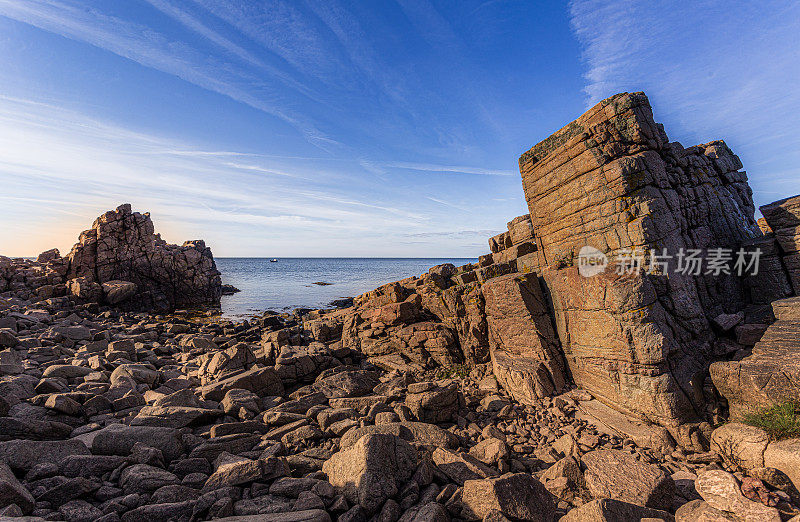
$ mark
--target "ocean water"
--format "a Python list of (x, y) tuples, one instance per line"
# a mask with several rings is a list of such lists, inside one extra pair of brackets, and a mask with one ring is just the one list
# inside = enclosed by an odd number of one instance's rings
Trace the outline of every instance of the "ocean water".
[[(273, 264), (269, 258), (216, 258), (217, 267), (221, 273), (223, 284), (231, 284), (242, 291), (231, 296), (223, 296), (221, 304), (224, 317), (238, 319), (257, 314), (265, 310), (286, 311), (296, 308), (316, 308), (327, 307), (332, 300), (355, 296), (387, 283), (426, 272), (430, 267), (444, 263), (452, 263), (457, 266), (476, 261), (468, 258), (280, 258)], [(330, 283), (323, 286), (315, 282)]]

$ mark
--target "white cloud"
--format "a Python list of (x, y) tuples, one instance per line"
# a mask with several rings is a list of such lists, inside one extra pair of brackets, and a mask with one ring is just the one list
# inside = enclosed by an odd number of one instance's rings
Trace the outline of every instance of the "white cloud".
[[(16, 204), (0, 204), (0, 252), (30, 254), (53, 243), (65, 249), (96, 213), (128, 201), (167, 218), (184, 234), (224, 236), (226, 229), (241, 225), (286, 227), (275, 232), (276, 237), (291, 232), (298, 240), (298, 250), (302, 250), (302, 240), (324, 236), (350, 235), (357, 231), (390, 233), (399, 229), (419, 230), (428, 219), (416, 212), (377, 203), (374, 199), (365, 201), (320, 181), (309, 183), (313, 171), (304, 172), (298, 166), (296, 175), (280, 164), (270, 167), (268, 157), (254, 155), (264, 166), (229, 160), (241, 156), (238, 152), (194, 150), (183, 144), (109, 125), (55, 106), (0, 96), (0, 183), (4, 187), (0, 200)], [(70, 220), (68, 232), (53, 226), (52, 212), (67, 212), (80, 220)], [(316, 166), (312, 176), (338, 180), (335, 171), (328, 176)], [(26, 246), (28, 235), (49, 243)], [(223, 248), (235, 248), (222, 239)], [(34, 232), (46, 228), (52, 233)]]
[(619, 0), (610, 2), (599, 0), (575, 0), (570, 3), (571, 24), (582, 46), (585, 65), (587, 106), (618, 92), (644, 90), (650, 98), (657, 121), (662, 121), (671, 139), (679, 139), (687, 145), (723, 138), (742, 159), (750, 174), (757, 204), (764, 204), (775, 199), (777, 194), (788, 195), (800, 187), (796, 165), (800, 163), (800, 88), (800, 3), (772, 0), (757, 2), (736, 2), (705, 0), (688, 5), (681, 1)]
[[(104, 14), (94, 9), (55, 0), (27, 0), (21, 3), (14, 0), (0, 0), (0, 14), (62, 36), (87, 43), (106, 50), (150, 68), (170, 74), (203, 88), (223, 95), (284, 121), (302, 133), (309, 142), (325, 150), (339, 144), (318, 129), (315, 123), (308, 118), (287, 108), (288, 104), (274, 103), (282, 97), (279, 90), (269, 85), (266, 75), (256, 76), (245, 68), (238, 68), (202, 52), (183, 42), (170, 39), (147, 26)], [(157, 2), (162, 8), (200, 32), (211, 34), (209, 29), (192, 22), (177, 9), (169, 9), (170, 4)], [(271, 68), (269, 78), (277, 77), (297, 89), (300, 83), (286, 81), (286, 76)], [(241, 85), (257, 85), (259, 93), (243, 89)], [(232, 45), (218, 36), (214, 40), (228, 47)]]

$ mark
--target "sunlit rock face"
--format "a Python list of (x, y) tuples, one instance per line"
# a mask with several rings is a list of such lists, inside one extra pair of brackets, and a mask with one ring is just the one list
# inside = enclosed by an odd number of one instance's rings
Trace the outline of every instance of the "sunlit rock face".
[(675, 255), (681, 250), (735, 249), (763, 236), (754, 218), (752, 193), (739, 160), (721, 140), (688, 148), (669, 140), (662, 126), (654, 121), (649, 101), (643, 93), (622, 93), (607, 99), (521, 156), (519, 163), (537, 249), (538, 264), (552, 302), (558, 334), (574, 381), (606, 402), (626, 412), (668, 425), (700, 416), (703, 406), (702, 396), (703, 376), (714, 353), (716, 338), (710, 322), (716, 316), (741, 312), (751, 301), (745, 278), (722, 274), (682, 275), (671, 270), (618, 275), (613, 265), (591, 278), (579, 275), (580, 250), (587, 245), (611, 257), (622, 255), (628, 249), (639, 249), (647, 260), (651, 252)]

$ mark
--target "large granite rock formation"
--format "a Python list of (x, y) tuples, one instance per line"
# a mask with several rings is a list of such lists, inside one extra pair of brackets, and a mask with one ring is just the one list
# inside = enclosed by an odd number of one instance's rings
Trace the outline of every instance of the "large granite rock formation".
[[(516, 400), (533, 406), (573, 382), (603, 403), (640, 420), (666, 426), (680, 443), (704, 447), (698, 431), (685, 423), (718, 422), (725, 409), (717, 400), (707, 369), (713, 361), (745, 358), (774, 319), (769, 303), (793, 295), (800, 238), (800, 198), (792, 198), (762, 208), (766, 220), (761, 227), (755, 222), (752, 194), (740, 161), (721, 140), (689, 148), (669, 141), (661, 125), (655, 123), (647, 98), (641, 93), (624, 93), (607, 99), (521, 156), (519, 163), (530, 214), (513, 218), (504, 232), (489, 239), (490, 253), (465, 266), (439, 265), (423, 275), (391, 283), (355, 298), (353, 308), (332, 314), (307, 316), (298, 331), (268, 334), (263, 343), (265, 350), (277, 354), (305, 336), (335, 342), (341, 334), (341, 348), (360, 351), (381, 367), (406, 371), (440, 366), (490, 364), (499, 384)], [(719, 271), (706, 264), (696, 271), (678, 271), (678, 256), (693, 253), (705, 261), (721, 248), (732, 256), (761, 250), (759, 269), (737, 273), (733, 258)], [(642, 260), (638, 270), (620, 270), (612, 263), (591, 275), (580, 271), (581, 249), (588, 246), (614, 261), (635, 251)], [(650, 254), (662, 256), (669, 266), (650, 265)], [(708, 424), (699, 429), (711, 433)]]
[(126, 204), (97, 218), (91, 229), (83, 232), (67, 257), (61, 257), (57, 248), (44, 252), (35, 260), (0, 257), (0, 293), (7, 292), (19, 299), (38, 301), (49, 307), (61, 306), (61, 301), (73, 299), (83, 303), (96, 302), (127, 310), (152, 311), (204, 305), (218, 305), (221, 294), (221, 280), (210, 249), (201, 241), (188, 241), (181, 246), (168, 244), (155, 233), (153, 223), (148, 213), (131, 212), (131, 205)]
[(744, 310), (749, 301), (743, 281), (734, 275), (686, 275), (669, 272), (618, 274), (612, 265), (593, 277), (582, 277), (576, 265), (581, 248), (588, 245), (611, 257), (624, 255), (628, 249), (639, 249), (646, 258), (652, 252), (676, 255), (682, 250), (736, 249), (746, 241), (762, 236), (753, 216), (754, 207), (742, 164), (721, 140), (689, 148), (669, 141), (661, 125), (654, 122), (648, 99), (641, 93), (623, 93), (600, 102), (589, 111), (521, 156), (520, 168), (536, 240), (539, 267), (553, 303), (557, 329), (574, 382), (616, 408), (661, 424), (672, 425), (697, 417), (703, 412), (702, 393), (703, 376), (714, 353), (715, 336), (710, 321), (721, 314), (734, 314)]
[[(187, 241), (182, 246), (168, 244), (156, 233), (149, 213), (132, 212), (128, 203), (97, 218), (91, 228), (83, 232), (67, 257), (69, 265), (67, 279), (73, 282), (70, 286), (74, 293), (84, 298), (99, 293), (114, 304), (130, 309), (164, 310), (199, 305), (218, 303), (221, 295), (221, 279), (210, 250), (203, 241)], [(134, 283), (135, 289), (127, 285), (125, 300), (119, 300), (120, 282)], [(79, 294), (85, 287), (86, 295)]]

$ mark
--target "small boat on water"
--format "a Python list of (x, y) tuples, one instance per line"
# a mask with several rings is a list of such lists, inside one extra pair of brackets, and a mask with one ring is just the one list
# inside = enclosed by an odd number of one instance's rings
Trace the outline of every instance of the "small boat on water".
[(273, 258), (273, 259), (270, 260), (271, 263), (275, 263), (279, 261), (278, 260)]

